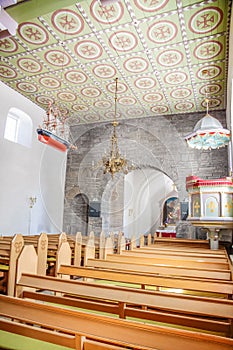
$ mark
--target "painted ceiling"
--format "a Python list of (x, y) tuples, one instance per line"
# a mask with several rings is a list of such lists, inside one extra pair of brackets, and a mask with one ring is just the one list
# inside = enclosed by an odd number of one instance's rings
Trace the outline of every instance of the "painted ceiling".
[[(209, 97), (209, 110), (226, 109), (226, 99), (228, 55), (231, 1), (225, 0), (120, 0), (104, 5), (100, 0), (66, 1), (57, 1), (58, 6), (42, 11), (36, 0), (30, 0), (13, 6), (6, 9), (19, 23), (16, 35), (0, 40), (0, 80), (46, 110), (49, 102), (55, 103), (67, 115), (70, 126), (86, 123), (112, 121), (114, 116), (114, 106), (115, 78), (118, 77), (117, 119), (143, 118), (150, 116), (180, 114), (206, 110), (205, 98)], [(34, 11), (24, 11), (34, 4)], [(49, 0), (50, 5), (56, 2)]]

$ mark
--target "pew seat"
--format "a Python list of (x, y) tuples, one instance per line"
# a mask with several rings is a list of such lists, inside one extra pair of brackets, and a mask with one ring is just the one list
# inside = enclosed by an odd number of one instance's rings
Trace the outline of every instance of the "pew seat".
[(160, 326), (145, 324), (98, 315), (93, 315), (83, 312), (45, 304), (38, 302), (0, 295), (0, 329), (19, 334), (26, 334), (30, 337), (37, 338), (48, 341), (53, 343), (67, 345), (71, 348), (85, 350), (97, 350), (108, 349), (108, 347), (102, 347), (89, 348), (82, 345), (82, 336), (98, 342), (117, 346), (117, 349), (127, 349), (150, 350), (154, 349), (159, 350), (189, 349), (190, 350), (232, 350), (233, 344), (233, 340), (231, 339), (219, 336)]
[[(80, 281), (64, 280), (59, 278), (33, 275), (34, 274), (22, 274), (20, 279), (17, 284), (17, 295), (25, 298), (29, 298), (46, 302), (64, 305), (117, 315), (121, 318), (127, 318), (132, 317), (141, 321), (150, 320), (150, 321), (159, 322), (213, 332), (222, 333), (226, 336), (232, 336), (233, 304), (232, 300), (212, 298), (206, 298), (194, 296), (144, 290), (122, 287), (106, 285), (99, 285), (87, 282)], [(38, 293), (33, 290), (45, 291), (49, 291), (53, 293)], [(27, 288), (34, 289), (31, 291)]]

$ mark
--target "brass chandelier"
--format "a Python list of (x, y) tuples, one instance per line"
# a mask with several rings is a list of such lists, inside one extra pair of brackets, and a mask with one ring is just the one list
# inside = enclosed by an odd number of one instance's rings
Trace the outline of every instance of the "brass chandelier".
[(115, 100), (114, 121), (112, 122), (113, 128), (113, 132), (111, 138), (111, 148), (110, 152), (108, 156), (103, 156), (102, 160), (100, 162), (103, 168), (103, 174), (105, 174), (110, 173), (113, 179), (115, 173), (121, 172), (127, 175), (129, 171), (134, 169), (133, 165), (129, 165), (128, 162), (125, 157), (122, 157), (119, 150), (117, 134), (116, 133), (116, 127), (120, 124), (116, 121), (117, 111), (117, 102), (118, 82), (118, 78), (116, 78), (115, 81)]

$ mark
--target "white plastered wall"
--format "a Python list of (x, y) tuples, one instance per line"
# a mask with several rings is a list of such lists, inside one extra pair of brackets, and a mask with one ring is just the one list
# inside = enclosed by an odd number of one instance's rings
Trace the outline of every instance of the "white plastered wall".
[[(66, 165), (66, 154), (41, 143), (37, 139), (36, 129), (41, 122), (45, 115), (45, 111), (0, 81), (0, 162), (1, 166), (0, 177), (0, 234), (8, 235), (12, 235), (16, 233), (29, 234), (35, 234), (44, 231), (49, 233), (56, 232), (60, 232), (62, 228), (64, 199), (64, 180)], [(31, 149), (4, 139), (4, 132), (6, 120), (8, 112), (12, 106), (18, 108), (27, 114), (32, 118), (33, 125), (32, 144)], [(29, 205), (29, 197), (38, 197), (35, 205), (30, 210)]]

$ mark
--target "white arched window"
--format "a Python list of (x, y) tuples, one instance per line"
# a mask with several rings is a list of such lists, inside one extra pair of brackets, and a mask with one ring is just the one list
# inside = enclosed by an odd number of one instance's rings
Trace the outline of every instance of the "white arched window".
[(32, 128), (33, 126), (31, 118), (25, 113), (19, 109), (17, 108), (12, 107), (9, 111), (7, 116), (4, 135), (4, 138), (8, 140), (22, 145), (27, 147), (31, 147), (32, 132)]

